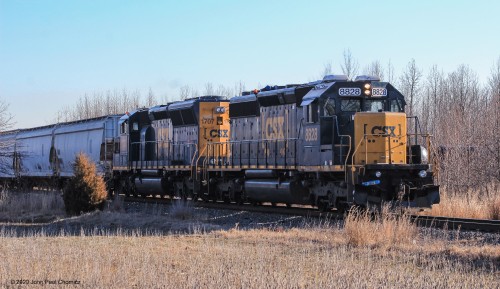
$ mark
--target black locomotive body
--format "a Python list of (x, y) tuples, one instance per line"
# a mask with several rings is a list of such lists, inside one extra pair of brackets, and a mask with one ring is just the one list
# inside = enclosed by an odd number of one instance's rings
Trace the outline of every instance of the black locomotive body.
[(259, 91), (255, 90), (233, 98), (228, 102), (218, 97), (203, 97), (138, 111), (121, 120), (123, 149), (121, 155), (115, 155), (115, 160), (127, 160), (123, 163), (117, 162), (115, 178), (118, 190), (128, 194), (177, 196), (187, 198), (236, 202), (300, 204), (317, 206), (322, 209), (336, 208), (343, 209), (352, 205), (379, 205), (386, 202), (415, 207), (428, 207), (439, 202), (439, 187), (434, 184), (433, 174), (427, 152), (430, 145), (429, 136), (408, 132), (404, 96), (390, 84), (371, 77), (359, 77), (353, 82), (342, 76), (328, 76), (324, 80), (298, 85), (267, 87)]

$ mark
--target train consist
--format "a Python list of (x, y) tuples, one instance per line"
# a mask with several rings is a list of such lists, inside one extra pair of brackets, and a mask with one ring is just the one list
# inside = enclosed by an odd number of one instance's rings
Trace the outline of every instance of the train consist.
[[(127, 195), (183, 197), (198, 200), (219, 200), (228, 202), (275, 203), (312, 205), (324, 210), (335, 208), (342, 210), (352, 205), (379, 205), (384, 202), (411, 207), (429, 207), (439, 202), (439, 186), (434, 184), (433, 167), (430, 159), (430, 136), (419, 132), (417, 119), (406, 116), (404, 96), (390, 84), (370, 76), (359, 76), (352, 82), (344, 76), (332, 75), (318, 81), (297, 85), (275, 86), (247, 92), (228, 100), (217, 96), (205, 96), (137, 110), (122, 116), (111, 116), (0, 134), (0, 143), (13, 143), (1, 155), (2, 163), (11, 165), (0, 174), (1, 179), (32, 184), (54, 180), (61, 184), (71, 175), (71, 163), (78, 152), (85, 152), (98, 164), (99, 170), (106, 178), (110, 191)], [(414, 123), (415, 127), (408, 130), (407, 123)]]

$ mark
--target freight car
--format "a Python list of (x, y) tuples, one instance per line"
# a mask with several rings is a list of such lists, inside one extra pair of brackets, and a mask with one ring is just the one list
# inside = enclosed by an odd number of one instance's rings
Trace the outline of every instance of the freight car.
[(352, 205), (379, 205), (384, 202), (413, 207), (429, 207), (439, 202), (439, 186), (434, 184), (433, 171), (428, 152), (431, 144), (429, 135), (420, 133), (417, 125), (412, 133), (407, 132), (408, 119), (418, 122), (404, 113), (405, 105), (404, 96), (390, 84), (369, 76), (360, 76), (351, 82), (344, 76), (327, 76), (323, 80), (299, 85), (275, 86), (244, 93), (227, 101), (218, 96), (207, 96), (136, 111), (120, 120), (120, 151), (114, 155), (114, 189), (129, 195), (155, 195), (232, 202), (303, 204), (316, 206), (323, 210), (333, 208), (344, 209)]
[(77, 154), (82, 152), (89, 156), (96, 164), (97, 172), (108, 180), (112, 177), (112, 159), (118, 134), (118, 124), (119, 115), (111, 115), (102, 117), (72, 122), (62, 123), (27, 129), (11, 131), (0, 134), (0, 178), (4, 185), (27, 188), (52, 186), (61, 187), (73, 174), (73, 163)]

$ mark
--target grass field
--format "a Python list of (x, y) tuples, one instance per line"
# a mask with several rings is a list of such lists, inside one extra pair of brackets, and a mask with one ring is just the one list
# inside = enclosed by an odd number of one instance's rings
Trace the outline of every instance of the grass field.
[(427, 211), (426, 214), (437, 216), (442, 216), (464, 218), (487, 219), (500, 220), (500, 185), (491, 185), (481, 189), (469, 189), (464, 192), (459, 193), (453, 189), (444, 187), (440, 189), (441, 196), (441, 200), (440, 204), (432, 206), (432, 210)]
[[(464, 239), (447, 231), (430, 231), (418, 229), (405, 218), (397, 219), (388, 214), (383, 214), (372, 220), (363, 213), (350, 215), (343, 224), (325, 222), (293, 228), (274, 227), (261, 229), (234, 229), (205, 232), (192, 226), (188, 233), (172, 233), (161, 229), (144, 233), (139, 222), (138, 230), (106, 229), (84, 229), (70, 232), (63, 230), (53, 236), (39, 231), (20, 236), (15, 226), (0, 225), (0, 286), (16, 288), (10, 284), (19, 280), (30, 283), (40, 282), (48, 287), (87, 288), (381, 288), (498, 288), (500, 272), (500, 238), (486, 243), (481, 235)], [(91, 214), (91, 221), (120, 223), (131, 222), (140, 215), (125, 213), (118, 204), (109, 208), (114, 211)], [(178, 214), (185, 209), (179, 206), (173, 215), (164, 217), (165, 222), (176, 221), (182, 225), (187, 214)], [(155, 214), (141, 218), (154, 218), (154, 222), (159, 222)], [(89, 215), (81, 217), (83, 222), (89, 222)], [(33, 288), (34, 285), (21, 285), (21, 288)], [(3, 207), (3, 215), (7, 214), (10, 209)], [(34, 210), (29, 215), (38, 215)], [(32, 226), (22, 223), (17, 226)]]

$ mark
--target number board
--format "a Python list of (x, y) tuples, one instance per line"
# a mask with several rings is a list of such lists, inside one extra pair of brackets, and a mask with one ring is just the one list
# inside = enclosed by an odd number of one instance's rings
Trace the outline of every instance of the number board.
[(217, 114), (221, 114), (225, 113), (225, 107), (219, 107), (221, 106), (215, 108), (215, 113)]
[(378, 97), (387, 96), (387, 89), (385, 88), (373, 88), (372, 91), (372, 96), (374, 97)]
[(361, 94), (361, 89), (359, 88), (339, 88), (338, 93), (341, 96), (360, 96)]

